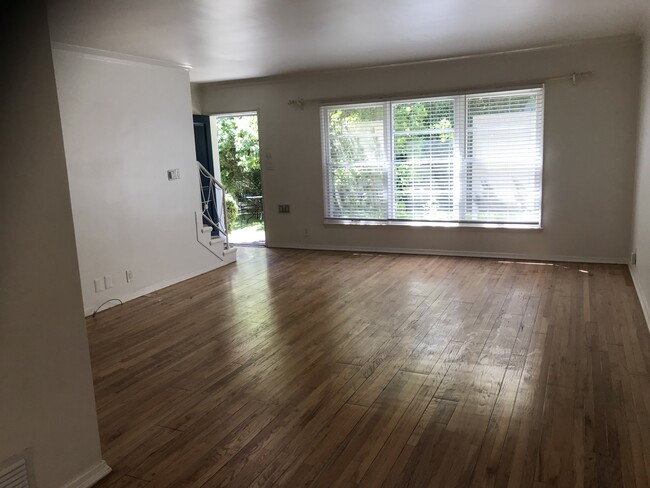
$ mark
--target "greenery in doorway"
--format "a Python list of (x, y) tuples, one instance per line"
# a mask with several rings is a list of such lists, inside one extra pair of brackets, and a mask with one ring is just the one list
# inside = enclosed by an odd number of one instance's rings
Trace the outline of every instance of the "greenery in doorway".
[(228, 225), (227, 232), (230, 232), (238, 216), (238, 207), (236, 202), (234, 198), (231, 194), (227, 193), (226, 196), (226, 207), (227, 219)]
[(241, 214), (236, 217), (231, 226), (231, 229), (234, 231), (242, 229), (252, 229), (262, 231), (264, 231), (264, 222), (261, 218), (257, 217), (250, 217), (245, 214)]
[(236, 245), (264, 245), (265, 239), (265, 233), (264, 222), (260, 217), (252, 216), (244, 214), (240, 214), (231, 226), (230, 238), (230, 242)]
[(222, 181), (229, 193), (234, 196), (237, 201), (241, 202), (245, 196), (257, 196), (262, 195), (261, 174), (259, 151), (258, 124), (256, 115), (240, 115), (236, 116), (219, 117), (218, 122), (218, 139), (219, 159)]

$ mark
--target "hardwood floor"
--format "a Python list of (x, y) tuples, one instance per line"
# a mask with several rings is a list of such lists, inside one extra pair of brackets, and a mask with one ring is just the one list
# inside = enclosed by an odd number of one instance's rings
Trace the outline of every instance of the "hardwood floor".
[(463, 258), (253, 249), (240, 249), (239, 262), (88, 318), (88, 326), (103, 454), (115, 471), (98, 485), (103, 488), (123, 487), (308, 486), (331, 487), (436, 487), (649, 486), (650, 470), (650, 337), (626, 267), (612, 265), (528, 263)]

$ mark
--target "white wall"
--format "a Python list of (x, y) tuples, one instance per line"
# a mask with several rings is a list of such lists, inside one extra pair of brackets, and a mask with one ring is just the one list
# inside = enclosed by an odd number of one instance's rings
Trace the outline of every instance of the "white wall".
[[(70, 185), (84, 304), (87, 314), (109, 298), (129, 299), (219, 266), (220, 261), (197, 242), (194, 213), (200, 210), (199, 184), (195, 161), (189, 76), (188, 71), (55, 48), (54, 59)], [(94, 279), (112, 275), (113, 289), (95, 293)], [(181, 179), (168, 182), (166, 170), (180, 168)], [(126, 283), (126, 269), (133, 270), (134, 282)]]
[(650, 21), (647, 25), (643, 52), (642, 77), (638, 140), (637, 161), (636, 197), (635, 206), (634, 233), (632, 247), (637, 253), (637, 265), (630, 267), (634, 278), (638, 294), (648, 320), (650, 320)]
[(87, 473), (94, 480), (107, 470), (101, 459), (88, 346), (84, 322), (67, 175), (45, 6), (37, 0), (6, 3), (0, 22), (0, 60), (2, 64), (0, 100), (0, 227), (2, 234), (0, 241), (0, 463), (14, 456), (27, 457), (33, 464), (35, 480), (39, 488), (61, 487)]
[(201, 114), (201, 100), (200, 87), (195, 84), (191, 84), (192, 114)]
[[(263, 171), (268, 245), (282, 247), (363, 248), (468, 254), (506, 255), (598, 261), (628, 262), (629, 257), (633, 199), (640, 46), (637, 39), (610, 39), (547, 49), (442, 62), (378, 69), (316, 73), (249, 82), (200, 85), (200, 101), (203, 114), (259, 109), (261, 155), (271, 152), (272, 170)], [(290, 99), (321, 99), (416, 92), (438, 93), (456, 89), (501, 85), (592, 70), (593, 76), (574, 87), (567, 81), (548, 83), (546, 93), (546, 107), (543, 227), (542, 231), (340, 226), (324, 225), (319, 114), (319, 103), (308, 103), (302, 111), (287, 104)], [(291, 214), (278, 215), (277, 204), (291, 204)]]

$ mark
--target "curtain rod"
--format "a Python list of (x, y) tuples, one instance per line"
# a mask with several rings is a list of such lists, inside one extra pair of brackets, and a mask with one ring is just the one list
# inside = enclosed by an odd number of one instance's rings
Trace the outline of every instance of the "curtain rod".
[[(448, 90), (437, 92), (436, 96), (442, 96), (463, 93), (474, 93), (486, 90), (504, 90), (529, 87), (557, 81), (570, 81), (575, 86), (580, 79), (586, 78), (592, 75), (592, 71), (585, 71), (583, 72), (576, 72), (566, 75), (557, 76), (541, 79), (533, 79), (510, 83), (505, 83), (498, 85), (487, 85), (461, 89)], [(391, 99), (403, 99), (413, 97), (431, 96), (431, 91), (417, 91), (415, 92), (406, 92), (386, 94), (379, 94), (356, 97), (343, 97), (323, 99), (292, 99), (288, 101), (288, 104), (303, 110), (305, 105), (313, 103), (326, 104), (367, 101), (377, 101)]]

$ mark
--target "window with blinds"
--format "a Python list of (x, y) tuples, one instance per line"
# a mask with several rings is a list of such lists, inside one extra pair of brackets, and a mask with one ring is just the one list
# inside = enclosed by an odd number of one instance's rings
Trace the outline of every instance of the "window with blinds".
[(543, 87), (508, 91), (321, 107), (326, 220), (333, 221), (418, 222), (525, 226), (539, 227), (541, 222), (543, 140)]

